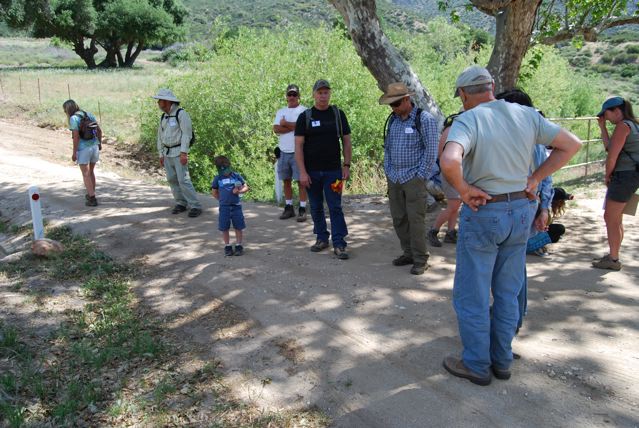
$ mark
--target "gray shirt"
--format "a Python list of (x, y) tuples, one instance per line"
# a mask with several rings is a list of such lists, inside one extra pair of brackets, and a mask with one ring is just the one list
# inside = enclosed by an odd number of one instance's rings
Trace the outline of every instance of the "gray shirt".
[(457, 117), (450, 130), (447, 141), (459, 143), (464, 149), (462, 165), (465, 181), (493, 195), (522, 191), (526, 188), (531, 169), (535, 144), (549, 145), (560, 131), (560, 127), (543, 118), (535, 109), (499, 100), (481, 104)]
[(192, 123), (189, 115), (185, 110), (181, 110), (178, 118), (176, 115), (179, 105), (174, 103), (171, 108), (169, 114), (165, 114), (161, 117), (157, 133), (157, 149), (160, 157), (175, 157), (179, 156), (181, 152), (188, 153), (190, 141), (192, 136)]
[(639, 125), (629, 120), (622, 121), (630, 128), (630, 132), (624, 143), (623, 149), (619, 154), (614, 171), (634, 171), (639, 161)]

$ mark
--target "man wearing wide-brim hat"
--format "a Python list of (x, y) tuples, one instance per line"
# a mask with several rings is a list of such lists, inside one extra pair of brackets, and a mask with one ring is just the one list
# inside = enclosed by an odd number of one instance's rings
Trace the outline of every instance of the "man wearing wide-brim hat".
[(157, 135), (157, 148), (160, 159), (160, 164), (165, 168), (169, 185), (176, 203), (172, 210), (172, 214), (178, 214), (188, 210), (188, 217), (198, 217), (202, 211), (201, 206), (191, 180), (188, 168), (188, 155), (191, 143), (194, 136), (190, 117), (184, 109), (179, 107), (180, 102), (170, 89), (161, 89), (152, 98), (157, 99), (158, 106), (163, 113), (160, 118)]
[(426, 269), (429, 256), (426, 246), (426, 228), (425, 224), (426, 206), (426, 180), (432, 175), (431, 171), (436, 162), (438, 142), (437, 122), (431, 114), (416, 107), (411, 100), (412, 94), (404, 83), (397, 82), (389, 84), (383, 96), (379, 99), (379, 103), (389, 105), (392, 110), (385, 133), (384, 150), (384, 169), (387, 179), (389, 202), (393, 225), (400, 242), (403, 254), (393, 260), (393, 265), (400, 266), (412, 264), (411, 273), (417, 275), (423, 274)]

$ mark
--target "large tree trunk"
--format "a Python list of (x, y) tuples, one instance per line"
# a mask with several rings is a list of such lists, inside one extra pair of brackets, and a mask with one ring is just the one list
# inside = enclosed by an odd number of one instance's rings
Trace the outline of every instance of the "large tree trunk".
[(124, 67), (132, 67), (137, 58), (140, 53), (144, 48), (144, 40), (139, 40), (137, 45), (133, 51), (134, 42), (129, 43), (126, 54), (125, 58)]
[(95, 55), (98, 50), (94, 39), (91, 39), (89, 47), (85, 47), (84, 38), (80, 37), (79, 39), (75, 40), (73, 44), (74, 48), (74, 52), (81, 57), (86, 64), (89, 69), (93, 69), (96, 68)]
[(377, 81), (379, 89), (385, 91), (388, 84), (395, 82), (404, 82), (412, 92), (416, 92), (414, 98), (417, 105), (434, 116), (440, 124), (443, 120), (443, 115), (430, 93), (422, 84), (419, 79), (382, 31), (376, 11), (376, 5), (375, 0), (328, 0), (338, 10), (343, 17), (355, 47), (363, 62)]
[(517, 82), (521, 65), (530, 44), (532, 32), (538, 8), (542, 0), (514, 0), (504, 7), (493, 12), (496, 19), (496, 28), (495, 45), (487, 67), (495, 79), (496, 92), (514, 88)]

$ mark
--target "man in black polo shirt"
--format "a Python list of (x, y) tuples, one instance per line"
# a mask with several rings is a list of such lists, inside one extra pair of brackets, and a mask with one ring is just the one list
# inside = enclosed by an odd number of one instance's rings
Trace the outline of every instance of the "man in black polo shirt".
[[(349, 124), (343, 111), (329, 104), (331, 91), (328, 81), (319, 79), (313, 87), (314, 106), (298, 116), (296, 124), (295, 135), (295, 155), (300, 175), (300, 184), (308, 189), (311, 214), (317, 239), (314, 245), (310, 248), (312, 252), (319, 252), (329, 247), (328, 240), (331, 234), (335, 255), (342, 260), (350, 258), (346, 250), (347, 245), (344, 239), (348, 233), (341, 205), (342, 182), (349, 179), (352, 149)], [(331, 224), (331, 233), (328, 233), (324, 209), (324, 198), (328, 206)], [(340, 162), (343, 154), (344, 163)], [(340, 138), (343, 144), (340, 148)]]

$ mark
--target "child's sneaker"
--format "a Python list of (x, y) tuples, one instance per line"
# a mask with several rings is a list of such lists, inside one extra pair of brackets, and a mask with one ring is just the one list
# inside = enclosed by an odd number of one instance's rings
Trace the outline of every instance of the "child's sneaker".
[(235, 245), (234, 254), (235, 256), (239, 256), (243, 255), (243, 246), (241, 245)]
[(232, 256), (234, 255), (233, 248), (231, 245), (227, 245), (224, 250), (225, 254), (225, 256)]

